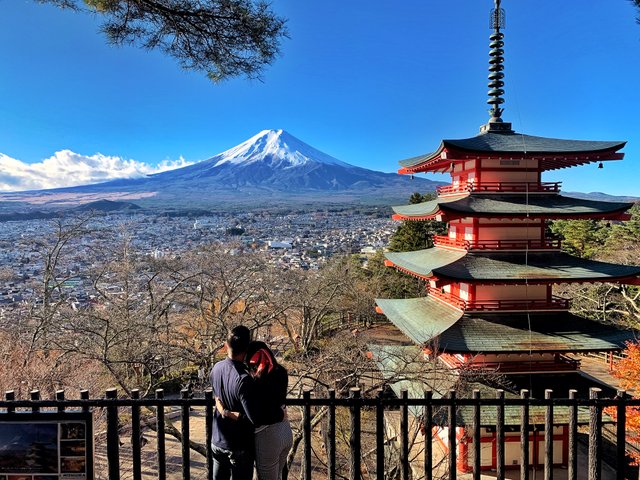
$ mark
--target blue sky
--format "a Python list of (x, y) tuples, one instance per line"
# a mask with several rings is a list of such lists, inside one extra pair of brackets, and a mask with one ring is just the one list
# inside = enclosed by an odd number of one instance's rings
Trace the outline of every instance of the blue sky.
[[(486, 88), (490, 0), (450, 0), (443, 2), (420, 0), (326, 0), (320, 1), (274, 0), (273, 8), (288, 19), (289, 39), (284, 40), (281, 57), (264, 72), (264, 82), (237, 79), (214, 85), (202, 74), (182, 71), (173, 60), (156, 52), (110, 47), (98, 31), (99, 19), (23, 0), (3, 1), (0, 19), (0, 154), (19, 163), (5, 163), (5, 169), (56, 159), (55, 152), (70, 151), (61, 161), (70, 162), (82, 155), (118, 168), (127, 160), (149, 166), (183, 159), (189, 162), (206, 159), (243, 141), (263, 129), (282, 128), (320, 150), (352, 164), (383, 171), (396, 171), (398, 160), (435, 150), (441, 139), (473, 136), (487, 119)], [(640, 153), (640, 88), (640, 29), (631, 3), (625, 0), (503, 0), (507, 13), (505, 79), (505, 121), (511, 121), (517, 131), (535, 135), (583, 139), (628, 140), (625, 161), (608, 163), (602, 171), (593, 165), (546, 173), (545, 181), (563, 181), (563, 190), (640, 196), (636, 175)]]

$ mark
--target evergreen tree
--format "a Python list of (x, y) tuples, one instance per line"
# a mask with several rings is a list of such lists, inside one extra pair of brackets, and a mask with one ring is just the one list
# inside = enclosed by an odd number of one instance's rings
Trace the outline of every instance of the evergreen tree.
[(106, 34), (108, 42), (116, 45), (131, 44), (147, 49), (157, 49), (174, 58), (185, 69), (205, 72), (211, 80), (218, 81), (237, 76), (245, 76), (249, 78), (259, 78), (264, 66), (272, 63), (279, 52), (281, 39), (286, 35), (285, 20), (272, 12), (269, 4), (261, 0), (36, 0), (42, 3), (48, 3), (78, 11), (88, 11), (103, 17), (102, 31)]
[[(433, 247), (433, 235), (441, 235), (446, 233), (446, 223), (433, 220), (418, 221), (407, 220), (401, 223), (391, 238), (389, 245), (389, 250), (396, 252), (413, 251)], [(409, 200), (410, 204), (416, 204), (433, 200), (437, 197), (434, 193), (421, 194), (416, 192), (412, 194)]]

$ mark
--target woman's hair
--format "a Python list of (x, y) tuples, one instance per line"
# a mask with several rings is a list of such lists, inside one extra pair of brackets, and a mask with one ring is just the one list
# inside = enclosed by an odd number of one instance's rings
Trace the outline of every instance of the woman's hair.
[(278, 367), (278, 363), (272, 351), (264, 342), (258, 341), (251, 341), (249, 344), (245, 358), (245, 362), (249, 367), (250, 370), (254, 370), (257, 376), (260, 377), (265, 374), (270, 373)]

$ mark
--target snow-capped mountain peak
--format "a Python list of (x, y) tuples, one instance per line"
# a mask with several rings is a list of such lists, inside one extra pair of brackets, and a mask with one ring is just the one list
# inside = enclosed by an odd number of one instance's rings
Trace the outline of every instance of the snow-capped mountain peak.
[(305, 143), (280, 128), (279, 130), (264, 130), (242, 143), (211, 158), (207, 162), (215, 168), (226, 164), (231, 165), (246, 165), (262, 161), (272, 167), (287, 168), (300, 166), (312, 162), (351, 168), (352, 166), (320, 151)]

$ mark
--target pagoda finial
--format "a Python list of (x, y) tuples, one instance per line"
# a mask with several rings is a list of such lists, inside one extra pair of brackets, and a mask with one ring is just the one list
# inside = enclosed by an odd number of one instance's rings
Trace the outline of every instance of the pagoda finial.
[(504, 80), (503, 66), (504, 60), (504, 40), (503, 42), (504, 35), (500, 30), (505, 28), (505, 12), (501, 5), (501, 0), (494, 0), (495, 8), (491, 9), (490, 16), (490, 28), (494, 31), (490, 36), (489, 84), (488, 82), (489, 91), (487, 103), (491, 105), (489, 122), (481, 128), (481, 131), (498, 131), (511, 132), (511, 124), (503, 122), (502, 117), (503, 109), (499, 106), (504, 103), (503, 94)]
[(502, 99), (504, 82), (503, 64), (504, 60), (503, 40), (504, 34), (499, 30), (505, 27), (505, 12), (500, 6), (502, 0), (495, 0), (495, 8), (491, 9), (490, 18), (490, 28), (494, 31), (490, 36), (490, 42), (489, 81), (488, 86), (490, 89), (488, 93), (489, 97), (487, 103), (493, 106), (489, 111), (491, 117), (490, 122), (502, 122), (501, 116), (504, 109), (499, 107), (504, 101), (503, 97)]

